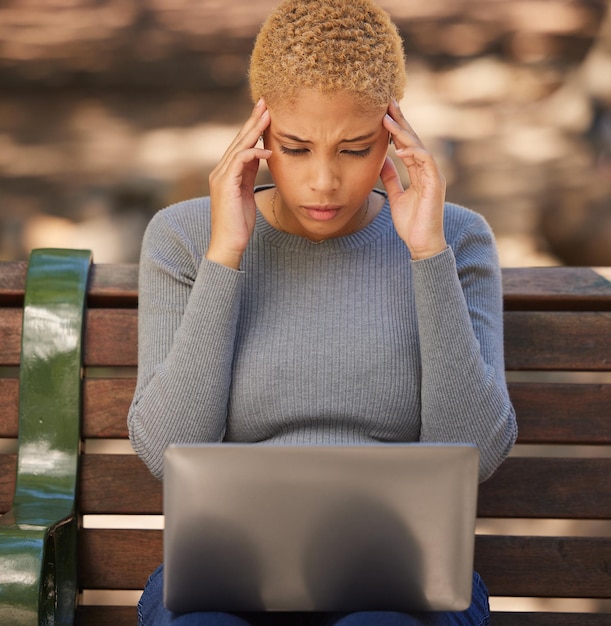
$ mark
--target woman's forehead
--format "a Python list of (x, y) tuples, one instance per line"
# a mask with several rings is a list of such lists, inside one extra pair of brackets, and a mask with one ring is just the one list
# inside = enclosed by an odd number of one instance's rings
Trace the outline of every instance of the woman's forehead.
[(349, 93), (323, 94), (315, 90), (303, 90), (294, 98), (281, 102), (276, 102), (269, 106), (272, 129), (277, 134), (308, 140), (322, 136), (331, 136), (339, 140), (351, 140), (375, 135), (382, 127), (382, 122), (386, 109), (373, 109), (364, 108), (361, 102)]

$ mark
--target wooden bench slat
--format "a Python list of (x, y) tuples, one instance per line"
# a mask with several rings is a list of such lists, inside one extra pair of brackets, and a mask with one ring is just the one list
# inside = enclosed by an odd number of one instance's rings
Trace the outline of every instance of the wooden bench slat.
[(144, 463), (135, 455), (115, 455), (97, 454), (95, 455), (85, 455), (82, 460), (81, 475), (80, 509), (83, 514), (160, 514), (162, 510), (162, 483), (152, 475)]
[(7, 262), (0, 262), (0, 304), (5, 307), (10, 306), (23, 307), (25, 285), (28, 262), (24, 261), (17, 261)]
[[(611, 615), (607, 614), (579, 613), (535, 613), (513, 612), (492, 612), (492, 625), (498, 626), (608, 626), (611, 621)], [(80, 606), (77, 611), (76, 618), (76, 626), (107, 626), (111, 624), (115, 626), (135, 626), (137, 619), (137, 607), (89, 606)]]
[(503, 283), (504, 303), (506, 310), (611, 310), (611, 282), (602, 269), (581, 267), (549, 267), (545, 268), (502, 268)]
[(85, 350), (84, 361), (87, 366), (119, 367), (124, 366), (137, 367), (137, 309), (89, 309), (87, 317), (87, 333), (85, 339)]
[(88, 296), (88, 307), (136, 308), (138, 300), (138, 264), (95, 264), (92, 269)]
[[(611, 313), (604, 312), (586, 313), (560, 312), (507, 312), (505, 318), (506, 360), (508, 369), (579, 370), (598, 370), (607, 367), (611, 350)], [(87, 331), (85, 361), (87, 366), (137, 366), (137, 311), (130, 309), (91, 309), (87, 317)]]
[(611, 561), (611, 537), (587, 538), (503, 536), (479, 535), (476, 539), (475, 568), (482, 576), (491, 594), (496, 596), (580, 598), (609, 598), (609, 565)]
[(0, 438), (15, 438), (18, 434), (18, 415), (19, 393), (19, 383), (18, 379), (4, 378), (0, 378)]
[[(514, 457), (507, 460), (492, 478), (480, 486), (478, 513), (480, 517), (504, 518), (611, 519), (611, 459), (602, 458), (580, 459)], [(86, 514), (126, 514), (157, 515), (162, 513), (162, 484), (153, 477), (140, 459), (134, 455), (95, 454), (83, 456), (81, 471), (81, 513)], [(8, 511), (14, 487), (16, 456), (0, 454), (0, 512)]]
[[(138, 299), (138, 264), (94, 264), (91, 271), (88, 288), (88, 305), (100, 307), (135, 307)], [(23, 301), (28, 262), (24, 261), (14, 261), (10, 262), (0, 262), (0, 306), (22, 306)]]
[[(582, 459), (513, 457), (507, 460), (492, 478), (480, 486), (479, 515), (483, 517), (515, 518), (611, 519), (611, 459), (603, 458)], [(81, 511), (85, 514), (104, 514), (112, 512), (124, 514), (160, 514), (162, 510), (162, 494), (161, 483), (151, 476), (143, 462), (134, 455), (100, 455), (85, 455), (82, 465), (82, 480)]]
[[(540, 444), (611, 444), (611, 384), (523, 383), (509, 383), (509, 391), (518, 417), (519, 429), (519, 443)], [(84, 413), (83, 438), (96, 438), (125, 439), (128, 435), (126, 418), (135, 388), (135, 378), (86, 379), (84, 383)], [(0, 379), (0, 438), (17, 437), (18, 393), (18, 379)]]
[[(497, 626), (607, 626), (611, 623), (611, 615), (607, 614), (579, 613), (558, 613), (492, 612), (492, 625)], [(133, 606), (81, 606), (77, 608), (76, 621), (76, 626), (107, 626), (111, 624), (115, 626), (135, 626), (137, 619), (137, 608)]]
[(14, 366), (19, 365), (21, 344), (21, 334), (22, 312), (22, 308), (5, 308), (0, 310), (0, 366)]
[[(556, 310), (611, 310), (611, 283), (600, 269), (584, 267), (543, 267), (539, 268), (502, 268), (503, 288), (506, 310), (544, 310), (552, 308)], [(127, 301), (131, 307), (137, 299), (138, 264), (95, 264), (90, 281), (90, 305), (107, 306), (109, 301), (117, 307), (117, 299)], [(22, 303), (27, 265), (26, 261), (0, 262), (0, 303), (13, 302), (13, 306)]]
[(508, 388), (518, 418), (519, 432), (519, 443), (611, 444), (611, 384), (513, 383), (509, 383)]
[[(136, 378), (93, 378), (84, 380), (84, 412), (82, 436), (86, 439), (106, 438), (111, 439), (124, 439), (128, 438), (127, 415), (135, 388)], [(18, 414), (19, 380), (15, 378), (0, 378), (0, 438), (16, 438), (18, 434)]]
[(84, 405), (83, 438), (120, 438), (124, 439), (128, 437), (127, 420), (128, 411), (133, 397), (136, 384), (136, 378), (118, 378), (114, 379), (89, 379), (84, 382)]
[[(497, 536), (476, 537), (475, 569), (482, 575), (492, 595), (504, 596), (511, 595), (520, 597), (603, 598), (609, 595), (608, 565), (611, 560), (611, 538), (576, 538)], [(91, 589), (142, 589), (149, 575), (162, 561), (162, 530), (122, 530), (84, 529), (80, 534), (79, 587)]]
[(79, 587), (89, 589), (128, 590), (142, 589), (151, 573), (162, 562), (163, 544), (163, 533), (159, 530), (130, 530), (84, 529), (79, 534)]
[(506, 370), (608, 370), (611, 364), (611, 313), (607, 312), (506, 312), (505, 317), (505, 350)]
[(528, 458), (513, 457), (506, 460), (489, 480), (479, 486), (478, 515), (482, 517), (493, 517), (591, 519), (611, 519), (611, 458)]
[[(601, 458), (581, 459), (513, 457), (507, 460), (493, 477), (480, 486), (478, 513), (479, 517), (506, 518), (611, 519), (611, 459)], [(81, 472), (81, 513), (86, 514), (126, 514), (157, 515), (162, 513), (162, 484), (152, 476), (142, 461), (135, 455), (96, 454), (83, 456)], [(0, 455), (0, 513), (8, 510), (13, 492), (16, 461), (15, 455)]]
[(557, 613), (553, 612), (549, 613), (517, 612), (492, 612), (492, 622), (493, 626), (609, 626), (611, 623), (611, 614), (580, 613)]
[(75, 626), (135, 626), (137, 623), (137, 608), (134, 606), (106, 606), (102, 605), (94, 606), (81, 606), (77, 607)]
[(11, 507), (15, 485), (15, 481), (17, 461), (17, 454), (0, 454), (0, 514), (6, 513)]
[[(513, 612), (492, 612), (492, 625), (497, 626), (608, 626), (611, 622), (611, 615), (607, 614), (579, 613), (535, 613)], [(76, 620), (76, 626), (107, 626), (111, 624), (115, 626), (135, 626), (137, 619), (137, 607), (87, 606), (80, 606), (77, 611)]]

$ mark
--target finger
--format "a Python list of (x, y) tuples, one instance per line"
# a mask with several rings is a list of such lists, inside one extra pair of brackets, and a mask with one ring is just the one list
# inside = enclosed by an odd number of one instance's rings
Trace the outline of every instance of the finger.
[(396, 121), (397, 123), (414, 137), (420, 145), (424, 147), (424, 144), (420, 138), (417, 133), (408, 121), (404, 115), (397, 101), (393, 99), (389, 106), (388, 111), (392, 119)]
[(272, 155), (272, 151), (264, 148), (255, 146), (255, 147), (242, 150), (237, 150), (226, 157), (224, 161), (215, 168), (214, 172), (217, 178), (223, 178), (227, 176), (240, 175), (243, 169), (252, 164), (258, 167), (258, 163), (262, 159), (266, 160)]
[(385, 125), (393, 137), (393, 141), (406, 144), (403, 147), (414, 145), (424, 148), (424, 143), (413, 128), (404, 115), (397, 101), (393, 99), (389, 105), (387, 112), (388, 118)]
[(424, 148), (424, 145), (410, 127), (404, 128), (388, 114), (386, 114), (383, 121), (383, 125), (390, 134), (392, 139), (392, 142), (397, 149), (414, 147)]
[(432, 196), (440, 192), (445, 195), (446, 181), (439, 169), (433, 155), (424, 149), (414, 148), (397, 150), (397, 154), (401, 159), (407, 170), (411, 185), (419, 192), (427, 196)]
[(270, 122), (270, 115), (264, 100), (260, 99), (253, 109), (249, 117), (225, 152), (220, 162), (230, 157), (235, 151), (254, 147), (266, 128)]
[(241, 187), (254, 191), (255, 182), (261, 160), (265, 160), (271, 156), (271, 150), (267, 150), (262, 148), (252, 148), (253, 158), (250, 160), (245, 162), (241, 170)]
[(386, 157), (384, 164), (380, 173), (380, 177), (387, 191), (388, 195), (391, 200), (403, 193), (404, 191), (403, 185), (398, 171), (394, 163), (390, 157)]
[(258, 170), (260, 159), (268, 159), (271, 155), (273, 151), (262, 148), (255, 147), (248, 149), (234, 152), (222, 162), (210, 173), (209, 177), (210, 187), (215, 189), (233, 185), (241, 186), (241, 182), (245, 174), (248, 178), (249, 171), (254, 171), (254, 176)]

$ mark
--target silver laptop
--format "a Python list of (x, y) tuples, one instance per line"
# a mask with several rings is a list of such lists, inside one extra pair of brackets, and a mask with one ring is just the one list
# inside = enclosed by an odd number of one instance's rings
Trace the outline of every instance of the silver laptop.
[(284, 446), (222, 443), (216, 444), (171, 446), (165, 453), (164, 499), (164, 604), (173, 611), (258, 611), (465, 610), (471, 601), (479, 454), (475, 445), (393, 444), (346, 446)]

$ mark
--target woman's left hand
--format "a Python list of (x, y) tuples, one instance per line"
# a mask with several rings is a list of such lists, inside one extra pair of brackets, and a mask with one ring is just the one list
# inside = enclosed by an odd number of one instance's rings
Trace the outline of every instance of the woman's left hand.
[(396, 154), (406, 166), (410, 180), (408, 188), (404, 189), (398, 172), (392, 160), (387, 157), (381, 172), (381, 178), (387, 190), (394, 224), (397, 232), (409, 248), (412, 258), (419, 259), (429, 258), (445, 250), (447, 246), (443, 229), (443, 212), (446, 188), (446, 182), (432, 155), (426, 148), (403, 115), (398, 104), (393, 100), (384, 119), (383, 124), (390, 134), (396, 149)]

